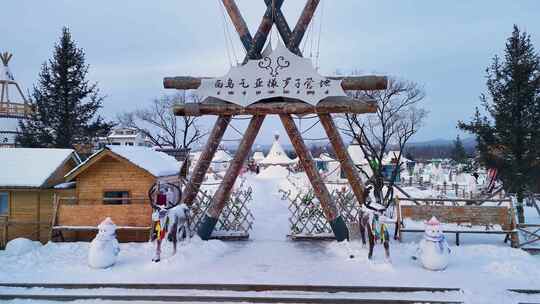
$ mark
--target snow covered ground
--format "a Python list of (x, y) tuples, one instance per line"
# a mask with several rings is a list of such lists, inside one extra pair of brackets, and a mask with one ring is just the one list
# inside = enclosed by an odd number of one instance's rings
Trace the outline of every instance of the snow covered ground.
[[(163, 260), (159, 263), (152, 263), (153, 245), (148, 243), (137, 243), (121, 244), (121, 251), (116, 266), (102, 271), (87, 267), (88, 243), (49, 243), (43, 246), (33, 246), (31, 250), (23, 254), (8, 251), (0, 252), (0, 282), (94, 283), (99, 282), (135, 283), (143, 282), (192, 283), (251, 283), (309, 284), (387, 286), (461, 287), (463, 294), (456, 295), (440, 295), (441, 299), (450, 300), (458, 299), (467, 303), (515, 303), (519, 301), (540, 302), (540, 295), (524, 296), (505, 291), (511, 288), (540, 289), (540, 256), (533, 256), (523, 251), (511, 248), (503, 243), (504, 236), (461, 235), (461, 247), (454, 246), (453, 238), (449, 239), (452, 255), (449, 267), (444, 272), (434, 272), (423, 269), (417, 262), (411, 259), (421, 234), (405, 234), (405, 243), (391, 242), (392, 264), (384, 263), (382, 246), (375, 247), (375, 260), (367, 261), (367, 250), (356, 240), (348, 244), (332, 242), (293, 242), (286, 239), (289, 229), (287, 201), (280, 200), (279, 188), (284, 179), (278, 175), (268, 174), (260, 178), (251, 175), (247, 177), (247, 183), (254, 189), (252, 209), (255, 221), (250, 241), (239, 242), (203, 241), (196, 239), (180, 248), (176, 256), (170, 256), (171, 248), (165, 247)], [(0, 293), (14, 292), (6, 288), (0, 288)], [(355, 256), (354, 260), (349, 258), (351, 251)]]

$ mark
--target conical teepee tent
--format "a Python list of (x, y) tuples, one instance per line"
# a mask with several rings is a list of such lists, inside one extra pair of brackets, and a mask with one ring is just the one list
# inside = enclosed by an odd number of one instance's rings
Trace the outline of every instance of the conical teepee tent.
[(279, 142), (279, 134), (275, 134), (273, 143), (269, 152), (266, 156), (260, 163), (262, 165), (267, 165), (265, 166), (274, 165), (279, 165), (286, 166), (291, 165), (296, 163), (297, 161), (290, 158), (287, 155)]
[(12, 54), (5, 52), (0, 54), (0, 147), (13, 147), (15, 144), (15, 138), (18, 132), (18, 120), (27, 118), (29, 113), (29, 107), (26, 99), (20, 87), (10, 70), (8, 65), (12, 57)]

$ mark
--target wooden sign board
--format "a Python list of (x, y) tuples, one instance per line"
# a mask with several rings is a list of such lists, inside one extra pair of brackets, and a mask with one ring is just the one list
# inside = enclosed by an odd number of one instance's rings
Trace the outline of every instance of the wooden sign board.
[(341, 84), (341, 80), (332, 79), (319, 75), (313, 66), (310, 59), (300, 57), (289, 51), (283, 44), (279, 43), (276, 49), (272, 50), (270, 44), (263, 53), (263, 58), (259, 60), (250, 60), (244, 65), (232, 67), (227, 75), (219, 78), (203, 79), (197, 93), (204, 98), (213, 97), (243, 106), (247, 106), (258, 101), (275, 97), (286, 97), (300, 100), (315, 106), (321, 100), (328, 97), (346, 96)]

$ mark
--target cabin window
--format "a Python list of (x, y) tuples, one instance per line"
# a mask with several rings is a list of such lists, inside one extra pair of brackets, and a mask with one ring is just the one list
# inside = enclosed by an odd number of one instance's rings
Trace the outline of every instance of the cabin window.
[(129, 192), (127, 191), (105, 191), (103, 197), (103, 203), (106, 204), (118, 205), (121, 204), (128, 204), (130, 203), (129, 196)]
[(5, 215), (3, 216), (8, 215), (9, 211), (9, 193), (7, 192), (0, 192), (0, 216)]

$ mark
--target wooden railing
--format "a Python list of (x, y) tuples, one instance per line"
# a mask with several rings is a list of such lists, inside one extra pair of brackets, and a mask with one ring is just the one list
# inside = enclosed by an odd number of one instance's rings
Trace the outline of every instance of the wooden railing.
[(20, 103), (0, 103), (0, 116), (4, 116), (17, 117), (22, 118), (28, 116), (31, 112), (31, 108), (28, 104)]
[[(540, 224), (517, 224), (517, 228), (521, 233), (522, 238), (523, 236), (523, 242), (519, 243), (520, 248), (527, 250), (540, 250)], [(537, 246), (531, 247), (529, 246), (533, 244)]]

